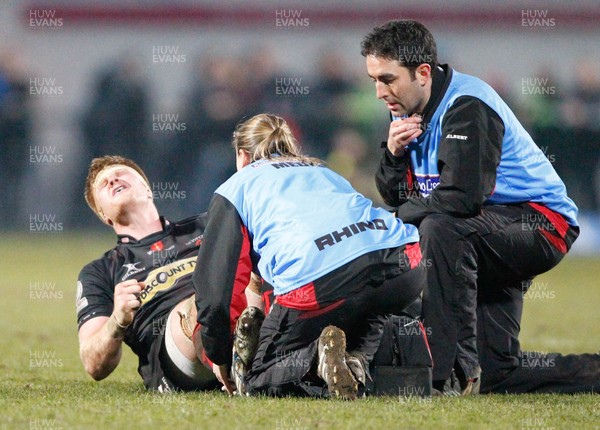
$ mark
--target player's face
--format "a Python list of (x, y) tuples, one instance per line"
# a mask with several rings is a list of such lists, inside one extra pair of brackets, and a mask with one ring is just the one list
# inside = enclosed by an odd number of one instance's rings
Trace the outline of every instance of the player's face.
[(101, 171), (97, 176), (93, 186), (94, 196), (96, 203), (105, 216), (110, 220), (115, 220), (127, 208), (129, 204), (144, 202), (152, 199), (152, 195), (146, 183), (138, 172), (128, 166), (120, 165), (113, 165)]
[(428, 76), (423, 76), (419, 72), (423, 66), (429, 69), (428, 65), (420, 65), (414, 77), (409, 69), (400, 65), (397, 60), (391, 60), (371, 55), (366, 56), (367, 72), (375, 84), (377, 98), (385, 101), (387, 107), (394, 117), (399, 117), (405, 115), (411, 116), (414, 113), (421, 113), (425, 106), (429, 98), (430, 84), (427, 85)]

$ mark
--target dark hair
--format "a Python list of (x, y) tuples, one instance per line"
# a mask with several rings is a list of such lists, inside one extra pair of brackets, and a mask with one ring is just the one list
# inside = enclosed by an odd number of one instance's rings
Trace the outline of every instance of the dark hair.
[(432, 69), (437, 66), (437, 47), (433, 36), (427, 28), (422, 24), (413, 20), (404, 19), (389, 21), (380, 26), (376, 27), (368, 34), (364, 38), (361, 44), (361, 53), (364, 57), (371, 55), (384, 58), (388, 60), (397, 60), (403, 66), (413, 70), (421, 64), (426, 63), (430, 65)]

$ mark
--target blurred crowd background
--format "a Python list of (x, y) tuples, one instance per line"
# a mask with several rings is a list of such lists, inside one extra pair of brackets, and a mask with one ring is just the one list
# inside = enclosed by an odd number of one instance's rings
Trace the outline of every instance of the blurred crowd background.
[[(102, 227), (84, 203), (83, 184), (91, 158), (107, 154), (119, 154), (136, 160), (150, 177), (159, 209), (172, 220), (206, 210), (214, 190), (236, 170), (230, 140), (238, 121), (264, 111), (286, 117), (307, 154), (325, 159), (329, 166), (347, 178), (359, 191), (381, 204), (373, 179), (380, 152), (380, 142), (387, 138), (388, 115), (367, 75), (358, 48), (363, 35), (382, 20), (324, 29), (314, 11), (290, 6), (270, 6), (269, 20), (275, 22), (276, 10), (299, 10), (306, 28), (264, 28), (260, 20), (241, 29), (213, 23), (204, 29), (201, 22), (178, 28), (177, 19), (166, 26), (137, 22), (107, 23), (100, 17), (85, 18), (86, 1), (80, 3), (74, 15), (71, 1), (48, 6), (9, 1), (3, 4), (0, 31), (0, 156), (1, 229), (27, 231), (32, 214), (47, 214), (63, 222), (65, 230)], [(436, 15), (419, 17), (435, 34), (442, 62), (486, 80), (503, 96), (566, 183), (570, 195), (593, 227), (600, 212), (600, 53), (585, 46), (598, 46), (598, 27), (560, 26), (561, 13), (555, 12), (555, 25), (544, 28), (523, 28), (520, 6), (512, 9), (516, 22), (489, 28), (494, 16), (468, 30), (436, 21)], [(47, 28), (30, 19), (32, 10), (54, 10), (54, 20)], [(520, 68), (506, 62), (510, 49), (518, 50), (514, 57)], [(472, 2), (462, 2), (466, 11)]]

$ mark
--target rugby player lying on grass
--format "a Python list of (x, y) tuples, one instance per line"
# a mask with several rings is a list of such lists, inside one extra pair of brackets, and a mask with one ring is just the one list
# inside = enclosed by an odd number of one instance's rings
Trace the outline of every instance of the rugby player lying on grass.
[[(198, 360), (196, 350), (203, 356), (201, 345), (193, 346), (191, 336), (196, 319), (193, 285), (191, 281), (206, 222), (206, 214), (197, 215), (173, 223), (160, 216), (154, 203), (149, 181), (142, 170), (134, 161), (118, 156), (106, 156), (92, 160), (85, 186), (85, 198), (90, 207), (104, 223), (112, 227), (118, 237), (117, 245), (102, 256), (84, 267), (78, 277), (77, 308), (81, 359), (88, 374), (96, 380), (102, 380), (112, 373), (120, 361), (123, 341), (139, 358), (138, 370), (147, 389), (161, 391), (210, 389), (218, 386), (209, 360)], [(231, 321), (233, 325), (249, 300), (255, 306), (260, 306), (260, 296), (242, 291), (232, 299)]]

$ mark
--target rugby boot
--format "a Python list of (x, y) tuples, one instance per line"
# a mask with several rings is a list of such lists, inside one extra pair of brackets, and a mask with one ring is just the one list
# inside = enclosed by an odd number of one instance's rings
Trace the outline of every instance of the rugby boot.
[(346, 360), (346, 340), (345, 333), (340, 329), (334, 326), (327, 326), (322, 332), (318, 341), (318, 364), (317, 375), (327, 383), (329, 394), (331, 398), (337, 398), (347, 400), (352, 400), (356, 399), (358, 391), (358, 383)]
[(249, 370), (258, 348), (260, 329), (265, 317), (263, 312), (259, 308), (251, 306), (246, 308), (239, 317), (234, 331), (233, 354), (231, 373), (236, 386), (237, 395), (246, 395), (247, 393), (244, 380), (246, 375)]

